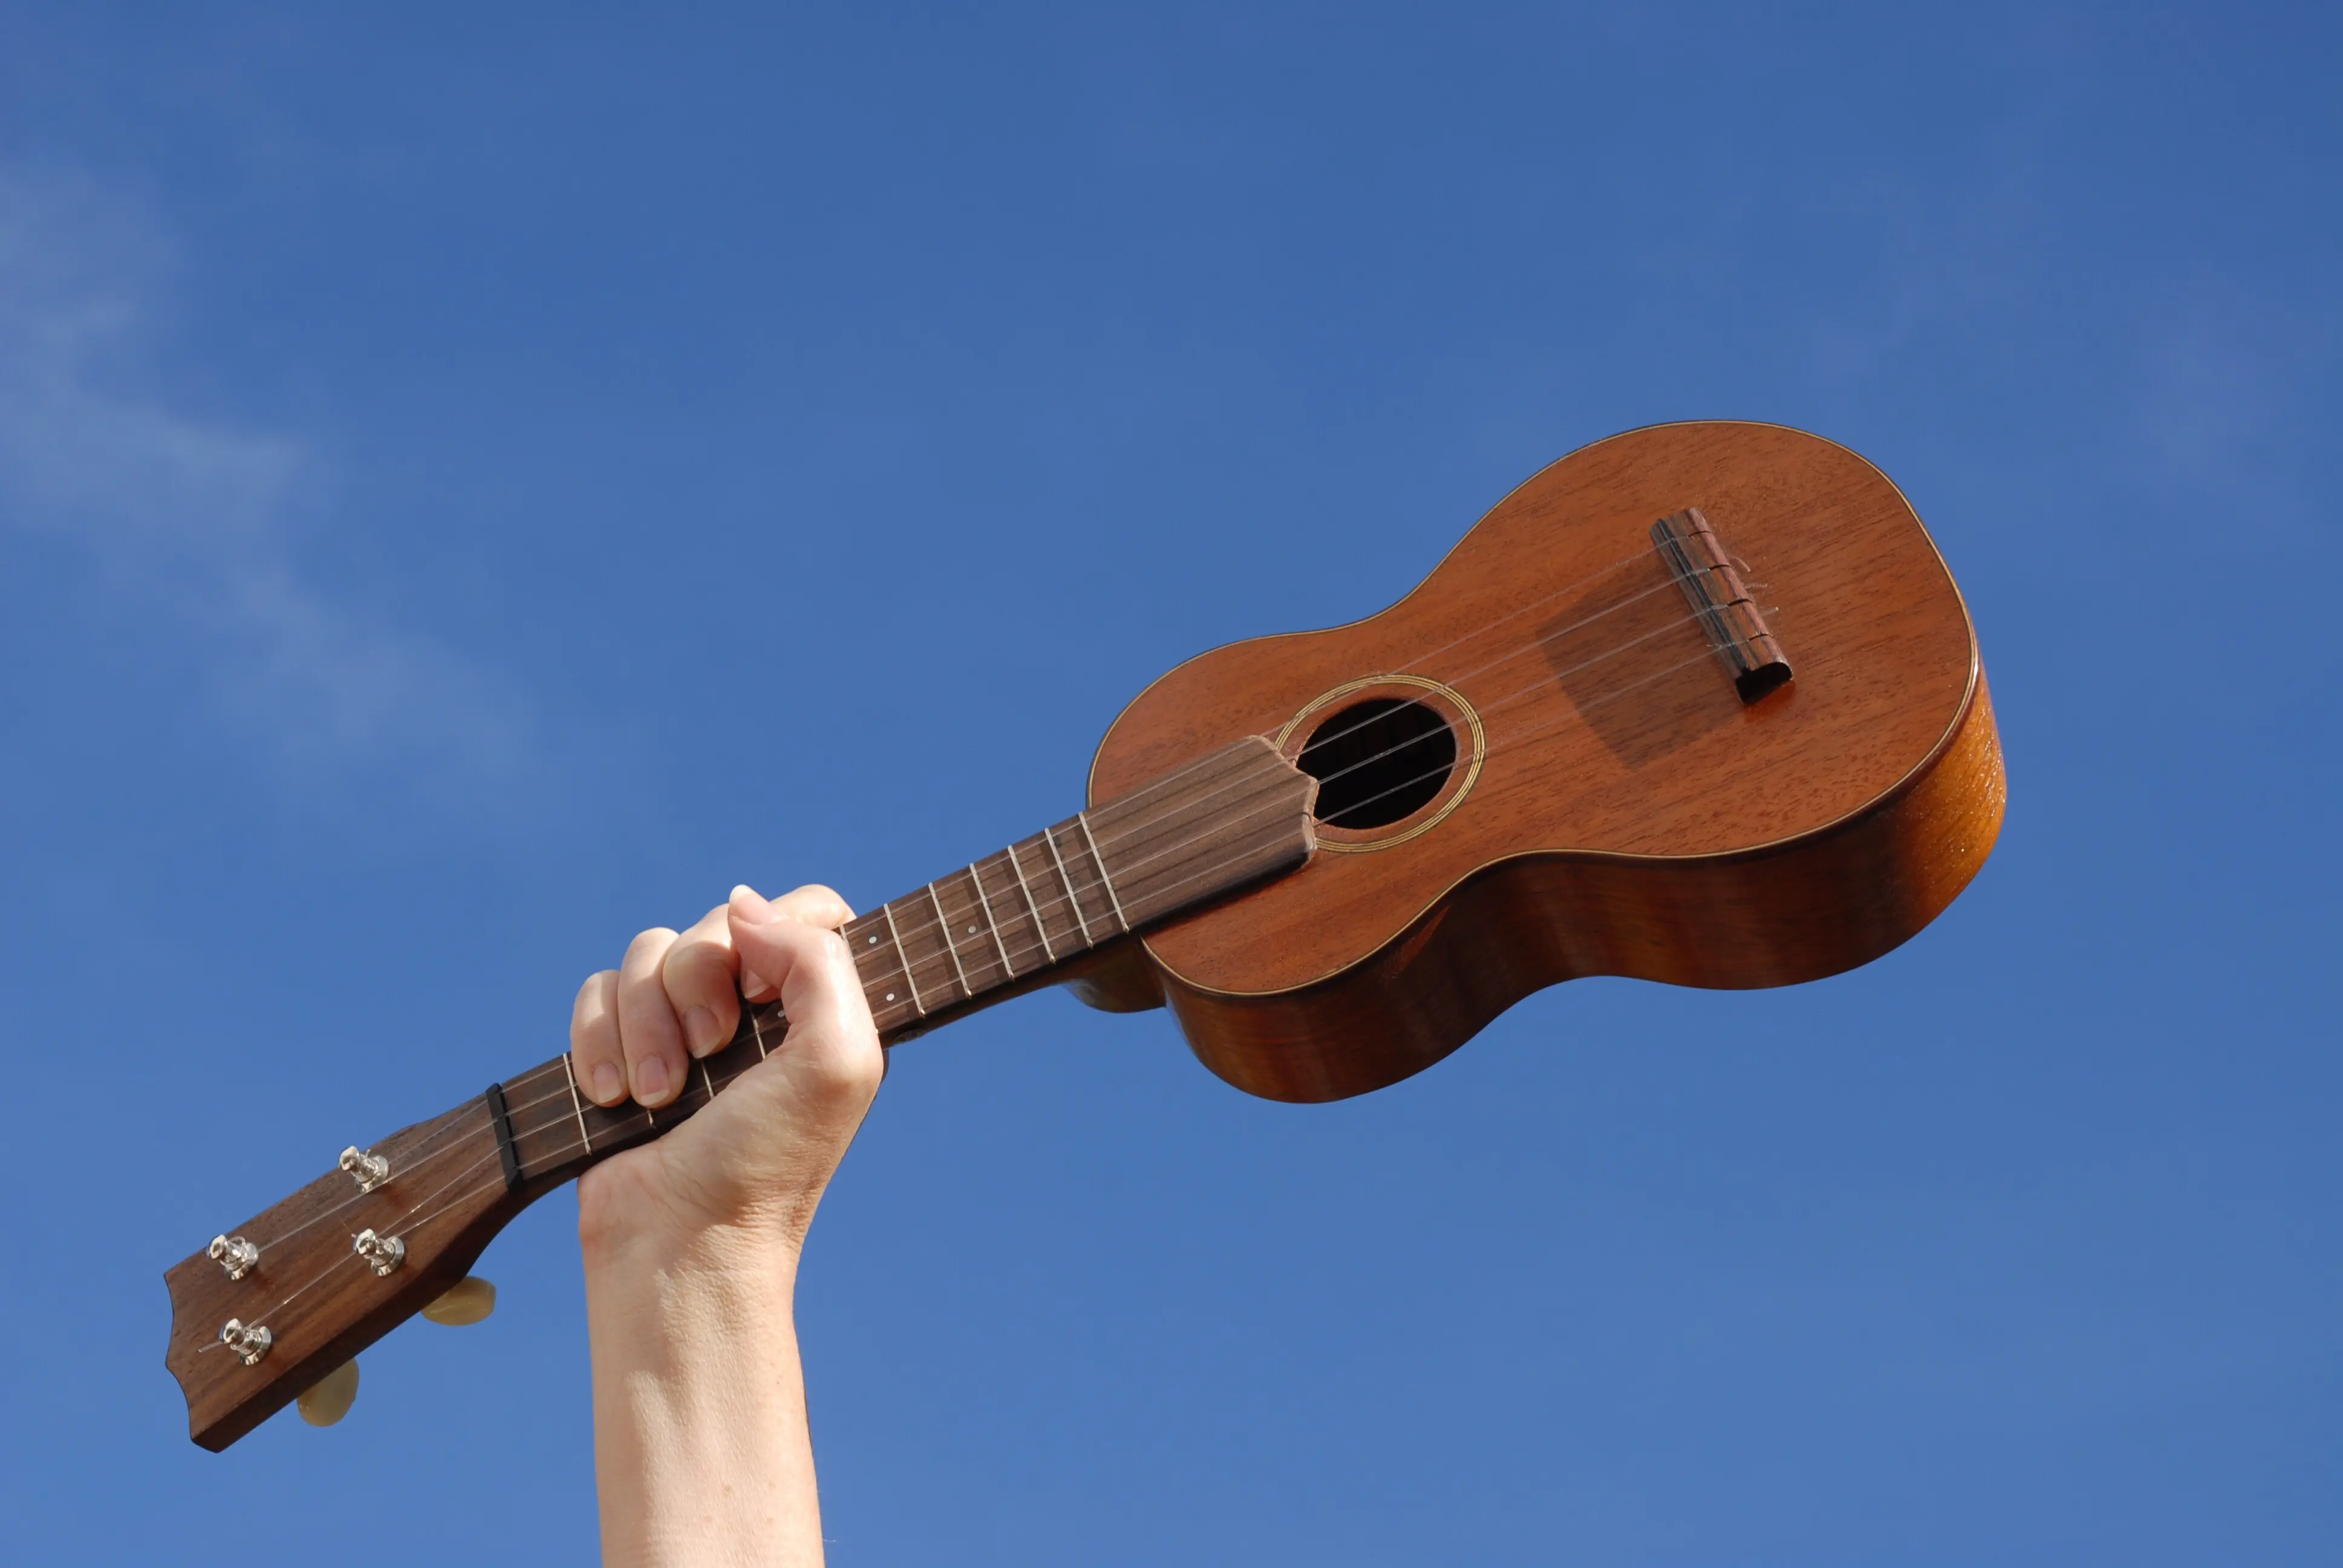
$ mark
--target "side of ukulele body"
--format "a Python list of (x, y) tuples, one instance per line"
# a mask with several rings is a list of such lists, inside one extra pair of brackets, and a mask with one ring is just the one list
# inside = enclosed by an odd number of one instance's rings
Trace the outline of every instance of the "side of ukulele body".
[[(2001, 756), (1973, 629), (1956, 584), (1910, 506), (1884, 475), (1845, 447), (1778, 426), (1718, 422), (1654, 427), (1597, 443), (1550, 466), (1502, 501), (1413, 592), (1387, 610), (1348, 627), (1234, 643), (1182, 664), (1135, 699), (1107, 733), (1091, 770), (1091, 799), (1103, 799), (1243, 734), (1267, 734), (1296, 758), (1313, 738), (1367, 730), (1381, 744), (1343, 763), (1351, 795), (1383, 794), (1332, 824), (1322, 800), (1317, 851), (1301, 869), (1150, 930), (1076, 989), (1097, 1006), (1172, 1006), (1198, 1058), (1237, 1088), (1303, 1102), (1363, 1093), (1423, 1070), (1529, 992), (1579, 975), (1613, 974), (1703, 987), (1770, 987), (1823, 977), (1867, 962), (1916, 933), (1964, 889), (1994, 846), (2006, 799)], [(1746, 578), (1795, 677), (1746, 702), (1651, 546), (1654, 519), (1697, 508)], [(1445, 738), (1371, 726), (1403, 702), (1443, 721)]]

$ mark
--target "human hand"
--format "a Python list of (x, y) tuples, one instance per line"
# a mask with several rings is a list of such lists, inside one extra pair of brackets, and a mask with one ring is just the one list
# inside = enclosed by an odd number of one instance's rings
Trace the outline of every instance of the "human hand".
[(769, 902), (745, 886), (686, 931), (653, 928), (634, 938), (619, 968), (590, 976), (577, 996), (571, 1029), (574, 1070), (581, 1090), (605, 1107), (632, 1099), (656, 1111), (682, 1091), (690, 1060), (719, 1050), (734, 1038), (742, 995), (756, 1003), (779, 997), (789, 1024), (779, 1046), (674, 1131), (593, 1168), (580, 1182), (581, 1231), (589, 1251), (661, 1238), (680, 1245), (708, 1235), (737, 1233), (756, 1245), (779, 1244), (794, 1258), (819, 1198), (866, 1114), (884, 1071), (884, 1058), (852, 959), (835, 930), (853, 914), (835, 891), (805, 886)]

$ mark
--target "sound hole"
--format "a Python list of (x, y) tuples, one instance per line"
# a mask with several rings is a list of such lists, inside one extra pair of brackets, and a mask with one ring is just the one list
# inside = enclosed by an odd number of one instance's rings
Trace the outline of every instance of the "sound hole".
[(1445, 719), (1419, 701), (1377, 698), (1344, 708), (1318, 724), (1297, 759), (1300, 768), (1320, 780), (1315, 818), (1329, 826), (1370, 829), (1400, 820), (1433, 800), (1443, 787), (1457, 759), (1456, 741)]

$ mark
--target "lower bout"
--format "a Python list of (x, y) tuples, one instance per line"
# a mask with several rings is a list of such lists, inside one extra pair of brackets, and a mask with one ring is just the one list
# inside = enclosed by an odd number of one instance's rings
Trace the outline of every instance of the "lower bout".
[(1947, 907), (1980, 869), (1997, 838), (2006, 791), (1991, 707), (1981, 679), (1967, 714), (1933, 760), (1901, 789), (1855, 818), (1758, 853), (1701, 859), (1635, 860), (1549, 855), (1503, 861), (1465, 883), (1395, 940), (1323, 980), (1289, 991), (1256, 995), (1219, 991), (1159, 970), (1160, 985), (1198, 1059), (1226, 1081), (1252, 1094), (1283, 1101), (1319, 1102), (1366, 1093), (1422, 1071), (1458, 1049), (1504, 1010), (1534, 991), (1579, 976), (1613, 975), (1710, 989), (1752, 989), (1801, 983), (1854, 969), (1903, 944)]

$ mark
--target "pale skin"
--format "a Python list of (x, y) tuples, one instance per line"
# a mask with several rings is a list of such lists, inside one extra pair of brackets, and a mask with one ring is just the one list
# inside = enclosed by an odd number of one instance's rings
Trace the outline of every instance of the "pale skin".
[(829, 888), (803, 887), (769, 902), (745, 886), (683, 933), (658, 928), (636, 936), (618, 969), (590, 976), (577, 996), (570, 1040), (578, 1083), (600, 1104), (666, 1105), (680, 1091), (689, 1062), (729, 1042), (740, 1001), (781, 999), (789, 1027), (780, 1046), (676, 1131), (591, 1169), (578, 1187), (592, 1357), (597, 1474), (605, 1563), (616, 1565), (813, 1564), (823, 1559), (816, 1485), (792, 1309), (796, 1269), (814, 1209), (876, 1094), (886, 1063), (859, 979), (838, 928), (852, 912)]

